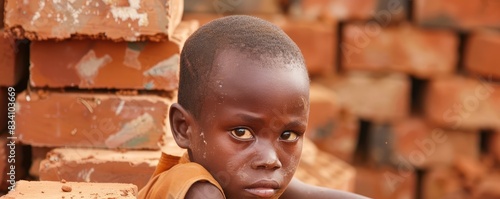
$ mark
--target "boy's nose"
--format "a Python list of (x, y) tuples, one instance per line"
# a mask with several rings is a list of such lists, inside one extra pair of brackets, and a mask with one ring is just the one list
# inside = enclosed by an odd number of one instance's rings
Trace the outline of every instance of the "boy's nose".
[(278, 169), (282, 167), (282, 165), (275, 150), (270, 143), (266, 144), (263, 144), (259, 146), (256, 146), (256, 147), (258, 151), (251, 164), (253, 169), (266, 169), (273, 170)]

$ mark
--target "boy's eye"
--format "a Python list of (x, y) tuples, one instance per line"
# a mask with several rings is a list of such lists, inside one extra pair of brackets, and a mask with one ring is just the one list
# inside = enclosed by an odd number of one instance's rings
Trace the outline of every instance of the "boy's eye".
[(299, 136), (295, 133), (290, 131), (286, 131), (284, 132), (280, 135), (280, 139), (286, 141), (293, 141), (297, 140)]
[(238, 129), (231, 130), (231, 135), (237, 139), (242, 140), (248, 140), (253, 139), (254, 136), (253, 135), (248, 129), (242, 128), (236, 128)]

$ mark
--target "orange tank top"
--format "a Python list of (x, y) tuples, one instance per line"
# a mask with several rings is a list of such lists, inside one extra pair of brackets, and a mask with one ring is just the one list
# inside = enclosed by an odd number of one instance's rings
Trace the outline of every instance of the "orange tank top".
[(138, 194), (138, 199), (184, 199), (190, 187), (195, 183), (201, 181), (209, 182), (218, 188), (224, 196), (224, 193), (220, 185), (204, 167), (196, 163), (190, 161), (186, 152), (182, 157), (174, 156), (163, 153), (154, 173), (146, 186), (141, 189)]

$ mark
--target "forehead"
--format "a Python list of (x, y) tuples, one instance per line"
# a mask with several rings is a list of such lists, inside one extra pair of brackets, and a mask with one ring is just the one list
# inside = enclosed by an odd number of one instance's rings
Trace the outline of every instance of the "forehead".
[(298, 66), (293, 66), (287, 65), (281, 61), (271, 60), (273, 58), (264, 58), (256, 59), (249, 55), (235, 50), (226, 50), (219, 53), (214, 61), (214, 65), (216, 69), (212, 74), (211, 80), (208, 86), (210, 90), (205, 98), (210, 100), (206, 101), (205, 106), (214, 103), (221, 105), (225, 102), (230, 101), (234, 101), (242, 106), (253, 106), (256, 108), (277, 108), (285, 104), (289, 109), (293, 106), (300, 106), (304, 108), (308, 108), (309, 94), (309, 80), (304, 69)]
[(297, 63), (285, 63), (281, 58), (277, 58), (255, 55), (236, 50), (228, 49), (217, 53), (214, 62), (214, 70), (210, 79), (215, 89), (220, 91), (222, 86), (230, 86), (235, 87), (242, 92), (251, 91), (258, 93), (264, 93), (272, 91), (277, 92), (285, 92), (289, 90), (297, 89), (301, 91), (307, 92), (307, 100), (309, 89), (309, 79), (307, 75), (307, 71), (301, 66), (292, 65)]

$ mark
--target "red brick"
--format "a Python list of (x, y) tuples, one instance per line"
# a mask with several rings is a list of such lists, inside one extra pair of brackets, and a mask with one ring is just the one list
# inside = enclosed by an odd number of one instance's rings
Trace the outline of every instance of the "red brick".
[(31, 149), (31, 166), (29, 170), (29, 174), (31, 178), (32, 177), (38, 180), (40, 175), (40, 162), (46, 158), (48, 152), (52, 150), (53, 150), (53, 148), (47, 147), (38, 147), (32, 146)]
[(282, 28), (287, 35), (298, 45), (304, 57), (309, 74), (315, 76), (332, 76), (335, 69), (335, 62), (337, 41), (336, 36), (336, 23), (330, 22), (319, 22), (301, 21), (287, 20), (283, 23), (276, 19), (275, 23)]
[(342, 54), (341, 56), (343, 69), (350, 70), (360, 70), (382, 72), (389, 72), (393, 71), (407, 73), (422, 78), (430, 78), (454, 73), (458, 58), (457, 50), (459, 41), (458, 37), (454, 32), (443, 30), (425, 30), (414, 27), (408, 23), (404, 23), (397, 26), (391, 26), (386, 28), (376, 29), (368, 24), (353, 23), (355, 24), (348, 24), (343, 30), (343, 36), (341, 46)]
[(470, 1), (469, 0), (421, 0), (415, 1), (414, 16), (417, 23), (421, 25), (427, 26), (450, 27), (470, 30), (471, 29), (486, 27), (500, 28), (500, 24), (500, 6), (500, 2), (496, 0)]
[(357, 20), (376, 19), (381, 24), (385, 24), (394, 21), (399, 21), (405, 18), (407, 7), (405, 1), (371, 0), (302, 0), (300, 7), (300, 16), (311, 19), (324, 18), (333, 18), (343, 20)]
[(1, 10), (0, 15), (0, 28), (1, 30), (4, 26), (4, 4), (5, 4), (4, 0), (0, 0), (0, 12)]
[[(23, 166), (27, 163), (24, 162), (25, 156), (23, 153), (24, 146), (20, 144), (16, 138), (12, 138), (7, 136), (8, 132), (3, 132), (4, 134), (0, 136), (0, 172), (2, 172), (2, 175), (0, 175), (0, 192), (4, 192), (8, 191), (10, 186), (13, 186), (9, 180), (13, 179), (12, 183), (16, 182), (15, 181), (23, 179), (27, 174), (27, 169)], [(14, 175), (10, 175), (11, 172)], [(14, 143), (14, 145), (11, 144)]]
[(39, 90), (37, 95), (35, 92), (18, 94), (17, 132), (21, 141), (34, 146), (56, 147), (61, 146), (108, 148), (151, 149), (157, 149), (162, 136), (165, 132), (167, 111), (171, 101), (167, 98), (151, 95), (129, 96), (110, 94), (72, 93), (51, 92)]
[(220, 1), (193, 0), (192, 0), (184, 2), (184, 11), (187, 13), (207, 13), (216, 14), (222, 16), (230, 14), (273, 14), (280, 13), (281, 9), (278, 0), (263, 0), (241, 1), (228, 1), (224, 0)]
[(40, 180), (45, 181), (59, 181), (63, 179), (68, 181), (79, 182), (119, 183), (130, 183), (135, 185), (140, 189), (146, 185), (157, 165), (161, 155), (160, 151), (130, 151), (122, 152), (109, 150), (97, 149), (69, 148), (58, 148), (49, 152), (46, 158), (40, 163)]
[[(281, 15), (255, 15), (255, 16), (271, 22), (283, 29), (283, 30), (298, 46), (301, 50), (304, 57), (309, 74), (315, 76), (332, 76), (336, 68), (335, 63), (337, 39), (336, 35), (337, 23), (333, 21), (324, 22), (316, 21), (297, 20)], [(199, 13), (190, 13), (183, 16), (183, 20), (198, 20), (201, 26), (202, 25), (221, 17), (220, 15)]]
[(426, 89), (424, 103), (424, 111), (427, 119), (439, 127), (443, 127), (451, 129), (475, 129), (500, 127), (500, 102), (500, 84), (492, 82), (491, 79), (483, 79), (481, 78), (475, 79), (457, 76), (442, 78), (431, 81)]
[(426, 123), (423, 119), (417, 118), (413, 118), (408, 120), (397, 123), (393, 126), (394, 138), (392, 142), (394, 145), (394, 150), (398, 158), (403, 158), (411, 164), (417, 167), (432, 168), (440, 166), (451, 166), (460, 158), (465, 158), (478, 160), (480, 155), (480, 136), (478, 131), (453, 131), (437, 128)]
[(180, 46), (180, 49), (182, 49), (186, 40), (191, 36), (191, 34), (195, 32), (199, 27), (199, 21), (190, 20), (188, 21), (183, 21), (178, 24), (178, 25), (175, 29), (172, 35), (169, 36), (169, 41), (175, 43)]
[(498, 131), (492, 133), (491, 135), (491, 139), (490, 137), (488, 145), (489, 147), (489, 153), (494, 156), (494, 157), (499, 164), (500, 162), (500, 130), (496, 130)]
[(465, 186), (470, 189), (474, 187), (478, 184), (478, 182), (483, 180), (486, 176), (490, 174), (491, 166), (484, 161), (479, 161), (479, 160), (462, 157), (462, 158), (457, 159), (455, 166), (456, 170), (461, 173), (459, 174), (462, 176), (462, 180)]
[[(271, 22), (282, 28), (285, 33), (299, 46), (304, 56), (308, 71), (311, 75), (318, 76), (330, 76), (334, 73), (336, 66), (335, 62), (337, 41), (336, 36), (337, 22), (331, 21), (327, 22), (313, 21), (297, 20), (281, 15), (255, 15), (255, 16)], [(196, 20), (200, 22), (200, 26), (221, 17), (221, 15), (201, 13), (188, 13), (183, 16), (183, 20)]]
[(302, 155), (300, 162), (294, 177), (308, 184), (352, 192), (354, 190), (355, 176), (355, 171), (353, 167), (336, 157), (317, 148), (312, 141), (304, 138)]
[[(33, 41), (31, 47), (31, 70), (30, 85), (37, 87), (43, 87), (47, 86), (53, 88), (75, 86), (82, 88), (107, 88), (130, 89), (149, 89), (172, 90), (177, 89), (178, 85), (179, 47), (175, 44), (168, 42), (131, 43), (93, 40), (66, 40), (61, 42), (49, 41)], [(53, 57), (61, 54), (66, 54), (58, 59)]]
[(28, 61), (28, 41), (24, 40), (16, 41), (13, 37), (8, 35), (4, 35), (5, 31), (2, 29), (0, 29), (0, 74), (2, 74), (2, 78), (0, 78), (0, 86), (13, 86), (17, 84), (23, 77), (27, 75)]
[[(131, 198), (136, 198), (139, 189), (134, 185), (121, 183), (88, 183), (68, 182), (36, 181), (25, 181), (23, 180), (18, 182), (15, 191), (10, 192), (2, 198), (8, 199), (23, 198), (124, 198), (122, 199)], [(65, 185), (71, 187), (71, 191), (67, 192), (63, 191), (61, 187)]]
[(461, 199), (469, 199), (470, 195), (466, 191), (462, 181), (458, 172), (451, 167), (439, 167), (426, 172), (423, 177), (422, 188), (422, 199), (442, 199), (446, 198)]
[(369, 125), (367, 135), (365, 138), (367, 143), (364, 149), (359, 151), (363, 153), (358, 153), (358, 160), (365, 161), (370, 165), (386, 167), (389, 166), (396, 167), (407, 167), (412, 168), (412, 165), (405, 159), (397, 158), (395, 148), (393, 141), (394, 141), (394, 134), (392, 126), (388, 124), (377, 123), (373, 123)]
[(358, 140), (358, 119), (342, 106), (339, 102), (338, 96), (331, 90), (323, 86), (316, 83), (312, 83), (310, 89), (310, 110), (308, 124), (307, 135), (320, 149), (329, 153), (347, 162), (352, 162), (353, 157)]
[(500, 58), (497, 52), (500, 52), (500, 32), (496, 31), (477, 31), (472, 34), (468, 39), (465, 51), (465, 59), (464, 63), (466, 68), (470, 73), (487, 77), (492, 76), (493, 78), (500, 79), (500, 70), (498, 70), (498, 66), (500, 66)]
[(357, 193), (371, 198), (382, 199), (414, 199), (416, 195), (416, 176), (413, 172), (400, 171), (386, 168), (376, 169), (361, 168), (357, 167), (356, 170), (356, 178), (355, 193)]
[(200, 26), (201, 26), (213, 20), (223, 17), (222, 15), (219, 15), (211, 13), (204, 13), (206, 12), (201, 13), (197, 12), (193, 12), (193, 13), (188, 12), (183, 14), (182, 19), (183, 21), (194, 20), (198, 21)]
[(334, 90), (339, 97), (340, 103), (344, 104), (347, 109), (351, 110), (357, 116), (363, 119), (370, 120), (379, 123), (401, 120), (409, 115), (410, 107), (410, 80), (407, 76), (400, 74), (378, 74), (366, 72), (350, 72), (334, 78), (320, 79), (318, 81)]
[[(37, 87), (43, 87), (47, 86), (52, 88), (76, 86), (80, 88), (102, 88), (164, 90), (170, 91), (178, 88), (178, 78), (180, 46), (173, 42), (146, 42), (142, 43), (122, 42), (91, 40), (66, 40), (61, 42), (51, 41), (33, 41), (31, 47), (30, 85)], [(190, 26), (183, 28), (178, 28), (175, 36), (178, 36), (181, 43), (195, 30)], [(65, 54), (58, 59), (52, 59), (61, 54)], [(186, 22), (181, 25), (193, 23)], [(180, 31), (184, 28), (184, 32)]]
[(179, 23), (182, 15), (183, 1), (179, 0), (173, 0), (157, 1), (153, 0), (135, 1), (105, 1), (101, 2), (84, 0), (66, 1), (42, 1), (30, 4), (26, 1), (20, 0), (8, 0), (5, 6), (6, 11), (5, 16), (5, 25), (10, 31), (10, 32), (18, 37), (25, 37), (31, 40), (60, 39), (65, 39), (75, 37), (87, 37), (104, 39), (133, 41), (146, 40), (166, 40), (168, 36), (172, 34), (175, 28)]
[(8, 119), (7, 117), (8, 115), (8, 103), (10, 102), (9, 99), (7, 88), (1, 87), (0, 88), (0, 129), (2, 130), (6, 128)]
[(500, 172), (497, 171), (491, 172), (481, 181), (477, 183), (472, 192), (473, 192), (473, 197), (470, 198), (477, 199), (496, 199), (500, 198), (500, 189), (499, 191), (500, 183)]

